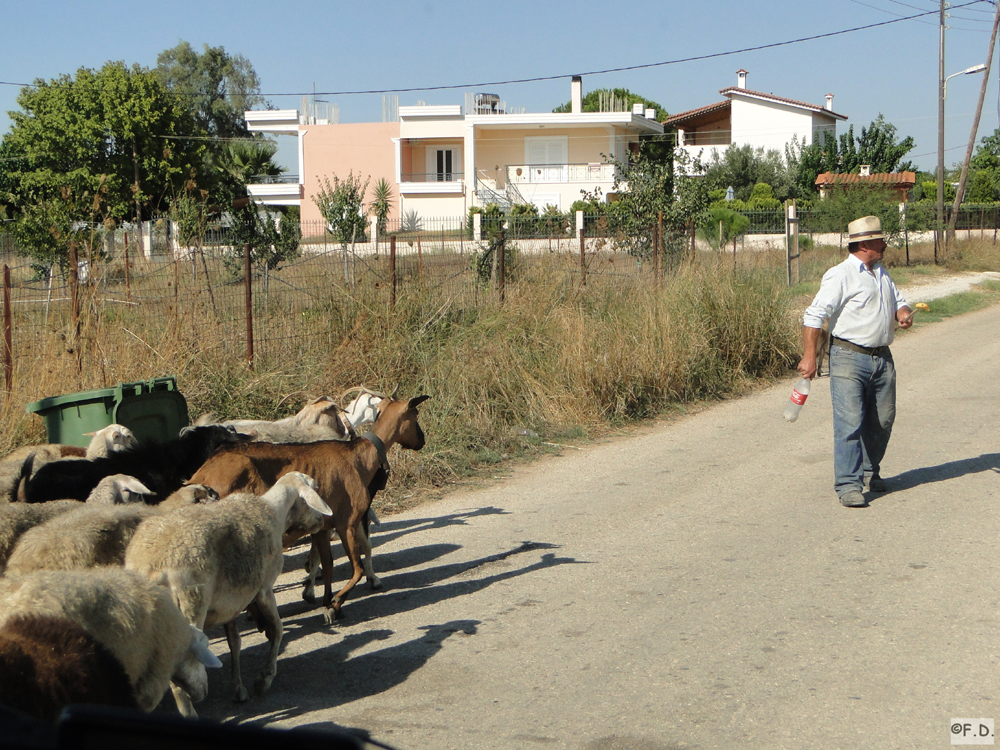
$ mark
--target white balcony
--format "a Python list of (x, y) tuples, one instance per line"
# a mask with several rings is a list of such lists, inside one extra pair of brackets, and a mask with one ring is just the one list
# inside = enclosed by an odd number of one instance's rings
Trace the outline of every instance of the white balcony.
[(507, 180), (513, 184), (574, 183), (596, 184), (603, 183), (613, 183), (615, 178), (615, 165), (606, 163), (530, 165), (510, 165), (506, 167)]
[(428, 173), (402, 173), (399, 187), (401, 194), (464, 194), (464, 183), (460, 173), (456, 172), (444, 173), (432, 172)]
[(297, 132), (299, 125), (299, 111), (294, 109), (284, 110), (264, 110), (244, 111), (244, 117), (248, 129), (252, 132), (273, 132), (280, 133)]
[(265, 182), (253, 182), (247, 185), (248, 193), (255, 202), (266, 205), (287, 206), (300, 206), (304, 195), (304, 186), (299, 184), (296, 176), (282, 180), (277, 180)]

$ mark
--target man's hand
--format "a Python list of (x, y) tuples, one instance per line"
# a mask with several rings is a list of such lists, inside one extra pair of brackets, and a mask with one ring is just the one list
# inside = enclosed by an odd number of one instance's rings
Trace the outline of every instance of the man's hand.
[(897, 310), (896, 317), (897, 322), (900, 328), (907, 329), (911, 327), (913, 323), (913, 313), (909, 307), (905, 306)]
[(817, 348), (821, 332), (820, 329), (803, 326), (803, 347), (804, 355), (797, 368), (800, 374), (804, 377), (811, 380), (815, 377), (817, 369)]

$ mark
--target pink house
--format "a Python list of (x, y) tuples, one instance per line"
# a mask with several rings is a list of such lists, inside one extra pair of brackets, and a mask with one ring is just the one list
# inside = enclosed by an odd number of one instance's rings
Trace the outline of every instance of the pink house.
[(413, 213), (420, 217), (465, 217), (471, 205), (533, 203), (543, 210), (548, 204), (566, 212), (583, 191), (600, 191), (606, 197), (614, 192), (615, 168), (607, 156), (625, 163), (643, 135), (663, 134), (663, 126), (641, 105), (629, 112), (582, 112), (582, 79), (572, 77), (570, 113), (507, 113), (495, 94), (470, 95), (467, 105), (401, 106), (397, 122), (345, 124), (309, 124), (296, 110), (254, 111), (244, 113), (249, 129), (260, 132), (297, 133), (299, 148), (299, 176), (297, 184), (252, 184), (249, 191), (256, 201), (268, 205), (300, 205), (302, 223), (322, 221), (313, 199), (323, 178), (346, 177), (350, 171), (372, 180), (368, 189), (383, 177), (393, 186), (393, 218)]

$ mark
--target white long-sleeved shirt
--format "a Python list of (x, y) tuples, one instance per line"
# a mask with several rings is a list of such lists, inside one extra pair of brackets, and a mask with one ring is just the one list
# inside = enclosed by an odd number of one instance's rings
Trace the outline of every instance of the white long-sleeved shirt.
[(805, 312), (803, 322), (806, 327), (822, 328), (824, 320), (830, 319), (829, 328), (831, 335), (865, 347), (888, 346), (893, 341), (897, 309), (909, 306), (880, 262), (876, 264), (873, 274), (859, 258), (852, 254), (840, 264), (831, 268), (824, 274), (819, 292)]

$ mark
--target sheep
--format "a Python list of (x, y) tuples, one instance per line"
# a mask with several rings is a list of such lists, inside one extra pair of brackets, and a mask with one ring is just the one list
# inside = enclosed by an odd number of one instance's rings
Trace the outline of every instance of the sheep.
[(172, 509), (194, 504), (215, 502), (220, 499), (218, 493), (213, 489), (201, 484), (186, 484), (157, 505), (162, 509)]
[(200, 701), (207, 695), (208, 684), (205, 666), (219, 668), (221, 663), (208, 648), (208, 640), (202, 631), (190, 625), (172, 600), (169, 591), (132, 572), (117, 568), (104, 568), (88, 571), (41, 571), (25, 576), (0, 577), (0, 629), (16, 619), (35, 616), (60, 618), (75, 623), (111, 653), (124, 669), (139, 710), (151, 711), (158, 705), (169, 686), (179, 686), (192, 701)]
[(38, 525), (58, 515), (82, 507), (78, 501), (68, 500), (29, 505), (21, 504), (0, 504), (0, 576), (5, 572), (8, 559), (17, 542), (24, 533)]
[(105, 507), (76, 503), (77, 508), (57, 516), (25, 532), (17, 542), (7, 561), (7, 573), (12, 575), (25, 574), (40, 570), (79, 570), (102, 566), (120, 566), (124, 563), (125, 551), (140, 523), (153, 515), (164, 512), (157, 507), (138, 503)]
[[(324, 575), (324, 618), (328, 623), (340, 616), (343, 601), (362, 576), (371, 573), (370, 561), (363, 569), (360, 555), (370, 549), (370, 543), (361, 524), (371, 504), (370, 485), (380, 470), (388, 474), (387, 452), (397, 442), (405, 449), (420, 450), (426, 442), (419, 424), (417, 407), (430, 396), (420, 396), (406, 400), (387, 399), (381, 402), (378, 417), (370, 432), (349, 442), (325, 441), (307, 444), (278, 445), (263, 443), (249, 443), (222, 449), (209, 459), (190, 480), (214, 487), (223, 498), (236, 491), (263, 492), (287, 472), (302, 471), (317, 479), (320, 495), (333, 511), (320, 532), (313, 534), (312, 545), (317, 548)], [(352, 566), (352, 577), (336, 596), (332, 596), (332, 564), (330, 542), (333, 528), (337, 531)], [(293, 540), (286, 536), (285, 544)]]
[(129, 428), (119, 424), (112, 424), (99, 430), (84, 434), (92, 438), (85, 452), (85, 457), (90, 459), (108, 456), (114, 452), (138, 446), (138, 440)]
[[(350, 429), (341, 415), (343, 411), (330, 397), (322, 396), (310, 402), (295, 415), (274, 421), (250, 420), (229, 420), (220, 423), (232, 427), (241, 433), (249, 435), (253, 441), (276, 443), (288, 443), (311, 442), (319, 440), (346, 440), (352, 436)], [(197, 420), (196, 424), (211, 424), (212, 415), (204, 415)]]
[(153, 494), (146, 486), (133, 477), (123, 474), (114, 474), (102, 479), (86, 499), (85, 503), (89, 505), (97, 505), (108, 506), (135, 503), (141, 503), (144, 496), (148, 496)]
[[(13, 574), (22, 574), (38, 570), (66, 570), (124, 564), (125, 551), (139, 524), (148, 517), (200, 502), (213, 502), (219, 499), (215, 491), (203, 485), (187, 485), (157, 505), (146, 505), (139, 501), (123, 505), (95, 504), (91, 502), (95, 493), (83, 504), (70, 500), (75, 508), (24, 532), (9, 556), (6, 569)], [(28, 508), (43, 507), (52, 503), (19, 506)]]
[[(140, 526), (126, 551), (125, 567), (169, 588), (179, 607), (192, 625), (201, 629), (223, 624), (232, 656), (231, 684), (235, 701), (242, 702), (249, 698), (241, 679), (239, 659), (241, 640), (235, 619), (253, 601), (271, 646), (266, 664), (254, 685), (256, 694), (262, 695), (273, 681), (282, 638), (282, 626), (272, 586), (283, 569), (282, 536), (293, 524), (311, 533), (319, 530), (331, 510), (315, 491), (316, 481), (304, 474), (291, 471), (261, 496), (242, 494), (210, 504), (193, 506), (152, 518)], [(181, 690), (173, 690), (179, 709), (184, 715), (193, 715), (194, 710)]]
[(72, 703), (90, 703), (137, 709), (138, 705), (124, 667), (102, 644), (70, 619), (47, 616), (28, 615), (11, 619), (0, 630), (0, 703), (44, 722), (54, 723), (65, 706)]
[(162, 500), (181, 487), (205, 460), (221, 446), (245, 441), (248, 437), (240, 435), (232, 428), (218, 424), (183, 428), (177, 439), (168, 442), (143, 444), (117, 452), (105, 457), (84, 461), (61, 460), (45, 464), (32, 476), (30, 472), (24, 486), (24, 500), (31, 503), (64, 498), (84, 500), (102, 478), (111, 474), (124, 473), (135, 477), (155, 493), (153, 501)]
[(11, 502), (17, 499), (19, 485), (22, 481), (24, 466), (30, 459), (31, 471), (37, 471), (39, 467), (51, 461), (73, 458), (95, 458), (105, 456), (112, 452), (136, 445), (137, 441), (133, 434), (128, 428), (118, 424), (112, 424), (100, 430), (85, 434), (92, 439), (86, 448), (60, 444), (49, 444), (25, 446), (10, 453), (0, 461), (0, 502)]

